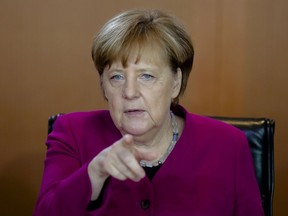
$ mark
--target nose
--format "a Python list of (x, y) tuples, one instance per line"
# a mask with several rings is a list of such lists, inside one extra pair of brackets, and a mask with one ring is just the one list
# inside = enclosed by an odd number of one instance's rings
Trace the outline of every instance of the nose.
[(134, 99), (138, 97), (139, 95), (139, 91), (138, 87), (137, 80), (136, 80), (132, 77), (127, 77), (126, 81), (125, 79), (125, 84), (123, 90), (123, 97), (126, 99)]

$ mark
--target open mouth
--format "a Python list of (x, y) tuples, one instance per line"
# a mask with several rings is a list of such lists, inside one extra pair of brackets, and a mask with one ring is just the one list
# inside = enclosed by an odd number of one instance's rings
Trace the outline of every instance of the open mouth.
[(123, 111), (126, 113), (135, 112), (143, 112), (143, 110), (137, 109), (131, 109)]
[(135, 114), (141, 114), (145, 112), (144, 110), (138, 109), (128, 109), (130, 110), (125, 110), (124, 113), (127, 114), (132, 114), (130, 115)]

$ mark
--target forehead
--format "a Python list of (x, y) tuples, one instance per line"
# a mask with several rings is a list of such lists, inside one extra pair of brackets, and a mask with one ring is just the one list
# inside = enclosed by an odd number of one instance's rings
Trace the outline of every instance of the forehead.
[(136, 64), (140, 62), (144, 62), (147, 64), (162, 66), (167, 66), (165, 65), (169, 64), (167, 55), (166, 50), (162, 48), (159, 44), (153, 43), (147, 43), (143, 44), (135, 44), (134, 46), (130, 46), (125, 52), (120, 53), (118, 57), (112, 63), (116, 61), (117, 62), (121, 62), (123, 66), (123, 67), (127, 67), (128, 62)]

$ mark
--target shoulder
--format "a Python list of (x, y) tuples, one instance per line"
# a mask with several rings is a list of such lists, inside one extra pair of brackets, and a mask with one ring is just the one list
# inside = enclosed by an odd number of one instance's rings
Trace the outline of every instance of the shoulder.
[(185, 124), (183, 132), (183, 138), (191, 140), (196, 140), (202, 143), (206, 141), (208, 143), (220, 145), (230, 145), (234, 146), (238, 144), (242, 145), (241, 143), (245, 142), (246, 144), (247, 139), (244, 133), (239, 129), (231, 125), (209, 117), (195, 114), (189, 112), (182, 107), (180, 107), (180, 112), (182, 116), (185, 120)]
[(202, 131), (203, 129), (203, 132), (210, 131), (211, 133), (215, 132), (220, 134), (225, 133), (226, 135), (231, 133), (234, 134), (243, 134), (242, 131), (235, 127), (229, 124), (223, 122), (212, 117), (205, 116), (192, 113), (188, 111), (183, 107), (178, 105), (174, 109), (173, 107), (173, 112), (177, 115), (183, 118), (185, 122), (185, 128), (189, 130), (197, 130)]
[(119, 131), (114, 124), (110, 116), (109, 111), (105, 110), (96, 110), (98, 111), (75, 112), (63, 114), (58, 117), (54, 123), (52, 132), (48, 135), (48, 139), (49, 143), (54, 140), (61, 140), (65, 143), (69, 143), (69, 145), (78, 145), (74, 148), (86, 148), (88, 152), (94, 149), (96, 141), (100, 149), (114, 142), (119, 139), (121, 135)]
[(211, 117), (204, 116), (188, 113), (186, 119), (186, 123), (188, 127), (192, 127), (199, 132), (208, 133), (214, 136), (237, 137), (241, 136), (245, 136), (243, 132), (239, 129), (229, 124), (213, 118)]
[(94, 110), (96, 111), (75, 112), (68, 113), (62, 114), (58, 117), (54, 124), (53, 128), (57, 128), (61, 126), (61, 125), (71, 129), (75, 131), (88, 130), (90, 129), (88, 128), (99, 130), (102, 128), (110, 128), (114, 126), (113, 122), (110, 116), (110, 114), (108, 110)]
[(109, 111), (107, 110), (93, 110), (91, 111), (73, 112), (60, 114), (58, 118), (58, 119), (67, 120), (69, 119), (70, 120), (82, 121), (86, 119), (97, 118), (106, 118), (110, 117)]

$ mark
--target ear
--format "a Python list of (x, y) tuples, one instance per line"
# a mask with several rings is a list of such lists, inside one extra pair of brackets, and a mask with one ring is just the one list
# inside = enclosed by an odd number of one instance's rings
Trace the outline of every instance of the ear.
[(108, 100), (106, 94), (106, 93), (103, 83), (103, 75), (101, 75), (100, 78), (100, 87), (102, 91), (104, 97), (107, 102)]
[(174, 76), (173, 84), (173, 88), (172, 92), (173, 90), (172, 96), (173, 100), (175, 98), (179, 95), (181, 87), (182, 81), (182, 70), (179, 68), (177, 68), (177, 72)]

